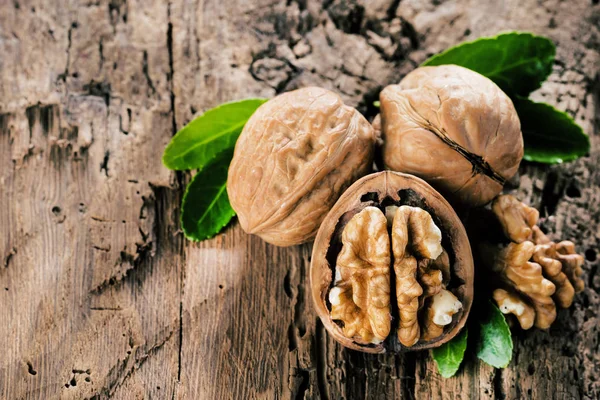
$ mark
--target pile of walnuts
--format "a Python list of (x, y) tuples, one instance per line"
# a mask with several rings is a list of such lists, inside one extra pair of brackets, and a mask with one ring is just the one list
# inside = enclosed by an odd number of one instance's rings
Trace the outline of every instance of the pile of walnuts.
[[(536, 226), (537, 212), (510, 197), (498, 196), (506, 181), (516, 173), (524, 152), (519, 119), (510, 98), (490, 80), (474, 72), (456, 65), (417, 68), (398, 84), (388, 86), (380, 93), (380, 113), (371, 124), (355, 109), (344, 104), (338, 95), (324, 88), (308, 87), (279, 95), (261, 106), (248, 121), (238, 139), (228, 175), (227, 192), (243, 229), (277, 246), (289, 246), (315, 240), (311, 265), (311, 288), (317, 313), (332, 336), (345, 346), (368, 352), (399, 351), (436, 347), (452, 338), (463, 328), (472, 303), (474, 270), (471, 246), (465, 230), (451, 204), (465, 210), (492, 203), (493, 213), (504, 228), (506, 243), (476, 243), (489, 270), (500, 278), (492, 295), (504, 313), (514, 314), (524, 329), (532, 327), (546, 328), (556, 319), (556, 306), (569, 307), (575, 292), (582, 290), (581, 271), (582, 257), (575, 254), (572, 242), (552, 243)], [(380, 146), (384, 171), (373, 173), (375, 149)]]

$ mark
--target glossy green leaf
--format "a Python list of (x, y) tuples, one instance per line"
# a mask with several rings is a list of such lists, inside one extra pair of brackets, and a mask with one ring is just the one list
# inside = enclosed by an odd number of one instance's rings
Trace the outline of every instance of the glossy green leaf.
[(505, 368), (509, 363), (512, 357), (513, 344), (510, 330), (504, 316), (500, 311), (496, 305), (489, 301), (486, 311), (479, 322), (480, 326), (479, 339), (477, 350), (477, 357), (493, 367), (500, 368)]
[(466, 326), (460, 333), (451, 340), (437, 348), (432, 349), (432, 355), (437, 365), (439, 373), (445, 378), (449, 378), (455, 375), (459, 368), (464, 356), (467, 345), (468, 332)]
[(209, 110), (193, 120), (176, 134), (166, 148), (163, 155), (163, 163), (168, 169), (178, 170), (201, 169), (220, 152), (233, 147), (246, 122), (259, 106), (265, 103), (268, 99), (247, 99), (234, 102), (226, 103)]
[(510, 32), (491, 37), (480, 38), (474, 41), (460, 44), (428, 59), (421, 65), (428, 66), (434, 66), (448, 64), (453, 64), (465, 67), (477, 72), (489, 78), (511, 97), (518, 95), (527, 96), (533, 91), (539, 88), (551, 72), (555, 57), (555, 47), (552, 41), (547, 38), (524, 32)]
[(545, 103), (537, 103), (528, 99), (518, 98), (514, 103), (520, 118), (525, 147), (524, 160), (546, 163), (559, 163), (576, 159), (590, 152), (590, 143), (589, 138), (571, 116)]
[(219, 233), (227, 224), (236, 213), (230, 205), (226, 189), (227, 175), (228, 168), (233, 154), (233, 148), (221, 153), (215, 158), (203, 169), (196, 174), (188, 185), (182, 201), (181, 224), (185, 235), (189, 240), (198, 241), (210, 238)]

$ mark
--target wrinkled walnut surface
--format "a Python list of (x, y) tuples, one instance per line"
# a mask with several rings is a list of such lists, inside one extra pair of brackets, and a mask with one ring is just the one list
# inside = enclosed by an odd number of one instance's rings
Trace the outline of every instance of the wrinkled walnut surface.
[[(400, 173), (385, 171), (364, 177), (351, 186), (340, 198), (323, 222), (315, 240), (310, 271), (311, 288), (316, 310), (326, 328), (333, 337), (346, 347), (367, 352), (402, 351), (437, 347), (456, 335), (464, 325), (472, 303), (473, 283), (473, 263), (469, 243), (463, 226), (453, 210), (443, 197), (421, 179)], [(384, 224), (390, 227), (388, 248), (394, 259), (388, 261), (387, 270), (394, 270), (395, 282), (377, 266), (387, 258), (373, 250), (385, 245), (382, 233)], [(387, 281), (388, 301), (374, 301), (376, 296), (366, 299), (353, 293), (368, 293), (374, 283), (384, 285)], [(383, 317), (383, 310), (391, 305), (391, 326), (386, 325), (388, 320), (367, 318), (376, 303)], [(389, 336), (381, 343), (377, 333), (390, 329)], [(433, 299), (442, 292), (449, 292), (451, 300), (445, 293), (434, 306)], [(445, 290), (452, 276), (457, 279), (452, 289)], [(382, 329), (374, 328), (371, 321), (380, 321)], [(357, 284), (353, 277), (361, 277), (362, 285)], [(340, 313), (338, 305), (345, 303), (344, 311)], [(382, 294), (387, 291), (379, 289), (372, 292)], [(356, 306), (362, 302), (363, 306), (359, 312)], [(388, 290), (393, 283), (396, 292)], [(360, 321), (358, 330), (353, 326)]]
[(505, 236), (515, 243), (521, 243), (531, 238), (533, 233), (532, 229), (539, 219), (539, 212), (535, 209), (526, 205), (511, 195), (500, 195), (492, 202), (492, 210), (502, 227)]
[(383, 157), (386, 168), (420, 176), (452, 201), (471, 206), (486, 204), (500, 192), (505, 181), (515, 174), (523, 155), (523, 141), (520, 129), (520, 122), (511, 100), (489, 79), (468, 69), (453, 65), (421, 67), (408, 74), (399, 84), (387, 86), (380, 94), (381, 126), (383, 141)]
[(462, 304), (452, 292), (442, 288), (440, 291), (428, 299), (427, 302), (421, 337), (422, 340), (431, 340), (437, 338), (443, 333), (444, 327), (452, 322), (453, 316), (461, 310)]
[(501, 312), (505, 314), (514, 314), (520, 325), (523, 329), (529, 329), (533, 326), (535, 319), (535, 310), (518, 295), (513, 293), (512, 294), (503, 289), (496, 289), (493, 293), (493, 298), (496, 302)]
[(506, 314), (513, 314), (523, 329), (528, 329), (534, 326), (541, 329), (548, 329), (556, 318), (556, 306), (567, 308), (571, 306), (575, 293), (583, 291), (584, 283), (581, 277), (584, 260), (582, 255), (576, 254), (574, 245), (571, 241), (552, 242), (537, 225), (539, 215), (538, 211), (526, 205), (510, 195), (500, 195), (492, 202), (492, 214), (501, 227), (504, 237), (510, 241), (508, 244), (492, 244), (484, 241), (479, 246), (482, 261), (494, 272), (499, 281), (501, 287), (494, 290), (493, 296), (501, 311)]
[(258, 235), (266, 241), (279, 246), (288, 246), (308, 241), (314, 237), (322, 220), (344, 190), (357, 179), (371, 171), (375, 138), (373, 129), (366, 119), (355, 109), (345, 105), (337, 94), (322, 88), (308, 87), (279, 95), (261, 106), (247, 122), (236, 144), (234, 155), (229, 168), (227, 190), (231, 204), (238, 216), (241, 226), (246, 232)]
[[(387, 338), (391, 329), (390, 270), (393, 266), (395, 276), (396, 299), (398, 310), (398, 339), (403, 346), (411, 347), (421, 339), (432, 340), (442, 335), (445, 326), (450, 324), (454, 316), (463, 306), (452, 293), (446, 290), (442, 270), (449, 270), (449, 257), (442, 247), (442, 234), (429, 213), (421, 208), (403, 205), (385, 207), (385, 215), (378, 207), (368, 206), (351, 218), (342, 231), (342, 246), (335, 265), (335, 282), (328, 296), (331, 307), (331, 318), (339, 322), (343, 333), (348, 338), (358, 338), (366, 343), (379, 344)], [(432, 298), (423, 314), (419, 312), (427, 298)], [(392, 266), (390, 253), (394, 260)], [(421, 323), (426, 327), (422, 331)]]
[(535, 310), (535, 326), (542, 329), (547, 329), (556, 318), (556, 308), (552, 298), (556, 288), (554, 284), (543, 276), (542, 268), (538, 263), (528, 261), (531, 259), (535, 249), (535, 245), (532, 242), (526, 241), (520, 244), (512, 243), (495, 251), (486, 251), (484, 252), (494, 254), (494, 260), (492, 264), (492, 269), (503, 281), (506, 285), (514, 290), (530, 303)]
[(417, 207), (401, 206), (397, 210), (393, 219), (392, 232), (392, 247), (394, 258), (394, 268), (396, 279), (396, 295), (399, 314), (398, 338), (403, 345), (409, 347), (417, 343), (420, 338), (421, 332), (418, 319), (419, 299), (424, 293), (423, 286), (419, 283), (417, 271), (418, 263), (417, 258), (434, 260), (442, 253), (441, 238), (441, 232), (427, 212)]
[(329, 296), (332, 318), (344, 322), (343, 331), (347, 337), (360, 336), (365, 342), (380, 343), (389, 335), (391, 325), (390, 296), (390, 244), (387, 228), (387, 221), (385, 215), (376, 207), (367, 207), (353, 217), (344, 229), (342, 236), (343, 247), (338, 256), (336, 266), (336, 280), (334, 288), (330, 291)]

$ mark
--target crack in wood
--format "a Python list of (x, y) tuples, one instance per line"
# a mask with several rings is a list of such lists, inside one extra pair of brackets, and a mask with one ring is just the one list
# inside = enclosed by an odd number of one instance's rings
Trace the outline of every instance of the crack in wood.
[(289, 292), (288, 296), (291, 300), (292, 310), (291, 320), (288, 329), (288, 364), (287, 369), (288, 375), (287, 380), (291, 397), (298, 399), (302, 399), (308, 396), (312, 395), (311, 385), (314, 381), (316, 370), (311, 364), (306, 362), (303, 356), (307, 350), (306, 345), (310, 346), (309, 350), (313, 352), (316, 344), (313, 336), (307, 337), (306, 311), (305, 298), (308, 294), (305, 292), (306, 280), (306, 265), (310, 262), (304, 257), (291, 263), (290, 268), (284, 279), (284, 291)]
[(83, 86), (84, 91), (87, 95), (101, 98), (104, 102), (107, 108), (107, 115), (110, 111), (109, 107), (111, 99), (117, 99), (118, 97), (112, 95), (112, 91), (111, 84), (106, 81), (98, 81), (92, 80)]
[[(173, 137), (177, 133), (176, 104), (176, 100), (174, 88), (174, 80), (175, 76), (174, 65), (173, 42), (173, 31), (172, 12), (171, 10), (172, 4), (170, 0), (167, 4), (167, 26), (166, 45), (168, 56), (168, 61), (169, 69), (167, 75), (170, 99), (171, 127)], [(179, 303), (179, 318), (178, 322), (179, 328), (177, 358), (177, 381), (181, 382), (182, 373), (183, 345), (183, 302), (185, 278), (185, 262), (182, 262), (181, 265), (179, 294), (181, 299)], [(181, 188), (183, 180), (183, 175), (181, 171), (175, 171), (176, 178)], [(175, 389), (172, 396), (174, 400), (177, 392)]]
[(416, 385), (416, 371), (417, 361), (415, 353), (406, 353), (404, 359), (404, 372), (402, 378), (402, 398), (415, 399)]
[(167, 8), (167, 18), (168, 22), (167, 29), (167, 47), (169, 67), (168, 76), (170, 96), (170, 106), (172, 118), (172, 130), (174, 136), (177, 131), (177, 126), (175, 105), (174, 78), (175, 71), (174, 70), (173, 47), (173, 24), (171, 20), (171, 2), (169, 2)]
[(111, 246), (109, 245), (106, 247), (99, 246), (95, 245), (93, 245), (92, 248), (93, 248), (100, 251), (106, 252), (110, 252), (111, 248)]
[(72, 40), (72, 30), (77, 28), (78, 27), (78, 23), (77, 22), (73, 22), (69, 28), (67, 33), (68, 43), (66, 51), (67, 55), (66, 66), (65, 64), (64, 72), (58, 75), (57, 79), (66, 82), (69, 72), (70, 58), (71, 54)]
[(142, 71), (146, 80), (148, 86), (151, 92), (151, 94), (155, 94), (156, 93), (156, 89), (152, 80), (149, 74), (148, 59), (148, 54), (147, 50), (143, 50), (143, 56)]
[[(128, 135), (129, 133), (132, 120), (132, 109), (128, 106), (126, 110), (127, 112), (127, 119), (126, 126), (123, 121), (123, 116), (119, 114), (119, 128), (121, 132), (125, 135)], [(130, 178), (129, 182), (132, 182), (137, 183), (137, 180), (131, 180)], [(125, 125), (127, 128), (126, 130)]]
[[(120, 386), (121, 387), (136, 371), (140, 369), (149, 358), (157, 353), (173, 336), (175, 330), (171, 330), (166, 338), (150, 347), (145, 353), (138, 357), (136, 357), (137, 351), (133, 351), (111, 368), (107, 375), (108, 382), (103, 386), (97, 390), (95, 395), (90, 398), (90, 400), (99, 400), (105, 396), (112, 397)], [(139, 347), (134, 346), (133, 349), (138, 349)]]
[(316, 321), (315, 333), (316, 349), (316, 364), (317, 386), (318, 392), (322, 400), (330, 400), (327, 378), (327, 370), (328, 368), (326, 355), (327, 353), (327, 340), (325, 327), (317, 316)]
[(103, 41), (103, 40), (102, 36), (99, 40), (98, 48), (99, 54), (99, 71), (101, 71), (104, 63)]
[(10, 251), (8, 253), (5, 257), (4, 259), (3, 266), (6, 268), (8, 268), (12, 259), (15, 254), (17, 254), (17, 250), (16, 247), (11, 247)]
[(108, 150), (106, 150), (102, 161), (100, 165), (100, 169), (101, 173), (103, 171), (106, 177), (110, 177), (109, 176), (108, 169), (109, 171), (108, 164), (110, 156), (110, 151)]
[(494, 399), (497, 400), (504, 400), (506, 399), (506, 395), (504, 391), (503, 384), (502, 369), (495, 369), (494, 377), (493, 377)]
[(121, 250), (117, 264), (122, 266), (126, 264), (130, 266), (125, 272), (110, 276), (88, 292), (92, 295), (99, 296), (107, 289), (110, 287), (117, 287), (136, 278), (136, 272), (141, 269), (144, 265), (149, 264), (152, 257), (153, 247), (152, 242), (141, 245), (136, 244), (136, 254), (131, 254)]

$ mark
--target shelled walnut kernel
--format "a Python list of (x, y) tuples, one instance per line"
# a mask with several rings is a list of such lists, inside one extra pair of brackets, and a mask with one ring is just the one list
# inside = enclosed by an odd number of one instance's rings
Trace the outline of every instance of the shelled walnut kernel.
[[(359, 336), (363, 341), (377, 344), (386, 339), (390, 332), (391, 324), (390, 285), (390, 241), (393, 257), (393, 268), (395, 275), (396, 298), (399, 315), (398, 339), (405, 347), (411, 347), (419, 341), (423, 332), (429, 341), (442, 335), (444, 327), (452, 322), (452, 316), (462, 308), (462, 304), (450, 291), (446, 290), (442, 271), (436, 268), (435, 260), (443, 253), (448, 258), (441, 245), (441, 233), (428, 212), (420, 208), (403, 205), (386, 207), (386, 216), (379, 208), (370, 206), (363, 209), (350, 220), (342, 232), (342, 248), (337, 258), (335, 285), (329, 293), (332, 319), (341, 323), (344, 335), (349, 338)], [(426, 298), (432, 299), (421, 313)], [(419, 318), (427, 329), (421, 330)], [(391, 233), (386, 229), (391, 224)]]
[(488, 266), (498, 279), (500, 286), (494, 290), (493, 297), (503, 314), (514, 314), (523, 330), (534, 326), (541, 329), (548, 329), (556, 318), (556, 306), (567, 308), (571, 306), (575, 293), (583, 291), (584, 283), (581, 277), (584, 257), (576, 253), (574, 244), (570, 241), (552, 242), (537, 225), (539, 215), (538, 211), (524, 204), (511, 195), (500, 195), (492, 202), (492, 214), (499, 224), (505, 238), (511, 242), (507, 244), (493, 244), (483, 242), (478, 246), (483, 260), (489, 260)]

